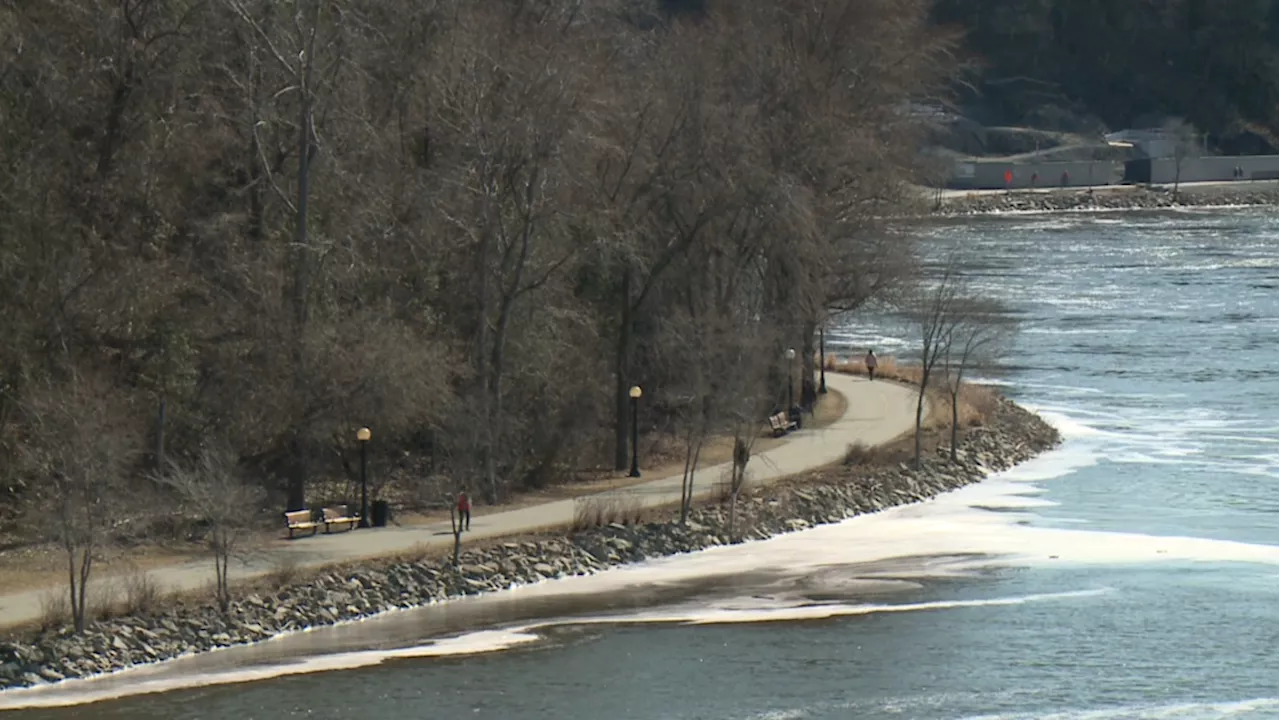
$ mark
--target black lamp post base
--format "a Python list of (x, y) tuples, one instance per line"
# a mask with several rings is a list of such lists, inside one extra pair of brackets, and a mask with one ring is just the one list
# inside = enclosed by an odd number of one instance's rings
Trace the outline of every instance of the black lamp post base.
[(641, 472), (636, 468), (632, 468), (628, 474), (629, 477), (636, 478), (641, 477)]

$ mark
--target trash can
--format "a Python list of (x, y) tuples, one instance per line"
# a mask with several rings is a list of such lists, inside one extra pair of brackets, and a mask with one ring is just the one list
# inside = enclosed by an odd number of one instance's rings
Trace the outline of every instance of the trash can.
[(390, 511), (388, 502), (383, 500), (377, 500), (372, 503), (371, 513), (372, 527), (385, 527), (389, 521)]

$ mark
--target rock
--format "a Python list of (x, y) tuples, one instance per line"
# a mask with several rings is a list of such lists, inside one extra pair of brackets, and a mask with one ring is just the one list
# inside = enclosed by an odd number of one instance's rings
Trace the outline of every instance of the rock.
[(232, 644), (256, 641), (283, 632), (381, 613), (393, 608), (421, 606), (454, 597), (504, 589), (543, 578), (586, 574), (647, 557), (665, 556), (799, 530), (904, 503), (915, 502), (981, 479), (993, 468), (1006, 468), (1055, 445), (1061, 439), (1053, 428), (1009, 401), (1000, 401), (990, 423), (965, 432), (954, 465), (942, 449), (919, 471), (905, 464), (891, 469), (863, 467), (846, 471), (822, 471), (790, 486), (779, 486), (740, 500), (737, 509), (737, 533), (727, 532), (727, 508), (715, 505), (694, 508), (686, 526), (658, 521), (639, 526), (615, 524), (582, 532), (564, 539), (546, 538), (536, 541), (506, 542), (487, 550), (467, 550), (462, 568), (426, 561), (373, 567), (345, 575), (324, 574), (305, 584), (284, 588), (268, 598), (252, 594), (232, 604), (231, 621), (210, 606), (176, 606), (157, 618), (127, 618), (94, 626), (94, 631), (81, 638), (64, 629), (29, 643), (0, 643), (0, 688), (59, 681)]

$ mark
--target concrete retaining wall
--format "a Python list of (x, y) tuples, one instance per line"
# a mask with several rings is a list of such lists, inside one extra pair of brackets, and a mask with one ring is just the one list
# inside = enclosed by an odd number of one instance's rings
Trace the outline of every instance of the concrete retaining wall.
[(1078, 187), (1119, 183), (1123, 175), (1123, 163), (1112, 161), (1092, 161), (1028, 163), (1019, 163), (983, 161), (958, 163), (947, 186), (954, 189), (1018, 189), (1054, 187)]
[[(1169, 184), (1175, 182), (1192, 182), (1276, 179), (1280, 170), (1280, 163), (1277, 156), (1213, 156), (1209, 157), (1183, 158), (1180, 170), (1177, 161), (1172, 158), (1156, 159), (1150, 160), (1151, 166), (1150, 182), (1157, 184)], [(1237, 167), (1243, 174), (1238, 177), (1234, 172)]]
[(1016, 189), (1113, 185), (1125, 182), (1172, 184), (1177, 176), (1178, 182), (1193, 182), (1276, 179), (1280, 168), (1277, 156), (1212, 156), (1182, 159), (1180, 168), (1174, 158), (1130, 160), (1126, 172), (1126, 163), (1116, 161), (1020, 163), (992, 161), (957, 162), (947, 186), (953, 189)]

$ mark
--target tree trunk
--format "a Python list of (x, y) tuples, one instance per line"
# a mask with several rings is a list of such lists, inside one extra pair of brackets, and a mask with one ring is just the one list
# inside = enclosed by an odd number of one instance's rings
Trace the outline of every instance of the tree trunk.
[(82, 614), (79, 610), (78, 599), (79, 599), (76, 563), (76, 554), (74, 549), (68, 549), (69, 593), (70, 605), (74, 626), (77, 633), (82, 632), (83, 628), (83, 619)]
[(159, 401), (157, 410), (155, 452), (155, 468), (157, 472), (164, 473), (165, 463), (165, 432), (167, 403), (166, 394), (162, 391)]
[(504, 407), (505, 346), (523, 266), (523, 257), (511, 289), (502, 298), (498, 319), (494, 327), (489, 366), (490, 374), (488, 412), (485, 425), (486, 440), (485, 445), (485, 473), (490, 503), (497, 504), (500, 500), (500, 488), (496, 467), (496, 455), (498, 444), (502, 441), (505, 424)]
[(460, 563), (460, 553), (461, 537), (463, 530), (460, 517), (456, 506), (450, 508), (451, 524), (454, 541), (452, 559), (452, 564), (456, 569)]
[[(293, 318), (293, 346), (290, 353), (293, 364), (294, 400), (298, 403), (309, 391), (305, 368), (304, 341), (309, 320), (310, 256), (308, 225), (309, 173), (312, 144), (312, 101), (310, 79), (312, 58), (308, 56), (300, 76), (300, 97), (298, 149), (299, 153), (296, 212), (296, 236), (292, 256), (292, 285), (290, 289), (290, 302)], [(305, 489), (307, 477), (307, 460), (302, 439), (305, 433), (295, 418), (289, 443), (290, 453), (288, 493), (288, 503), (291, 510), (303, 509), (305, 505)]]
[(305, 489), (307, 473), (306, 464), (306, 458), (302, 441), (295, 428), (291, 433), (287, 443), (288, 451), (288, 458), (286, 470), (287, 476), (287, 504), (289, 511), (293, 511), (305, 509)]
[(804, 387), (803, 380), (807, 379), (816, 384), (814, 378), (817, 368), (815, 361), (815, 356), (817, 352), (816, 341), (818, 323), (811, 321), (805, 321), (802, 330), (801, 369), (801, 376), (800, 388)]
[(165, 440), (168, 380), (171, 373), (171, 358), (169, 350), (170, 337), (167, 330), (163, 337), (161, 351), (163, 356), (161, 374), (159, 399), (157, 413), (155, 459), (155, 470), (159, 473), (165, 473)]
[(958, 434), (958, 387), (957, 391), (952, 393), (951, 399), (952, 411), (950, 434), (950, 460), (953, 464), (957, 462), (957, 447), (956, 449)]
[(921, 385), (918, 395), (915, 419), (914, 454), (914, 464), (917, 469), (921, 466), (922, 444), (922, 427), (925, 397), (925, 385)]
[(700, 415), (695, 426), (690, 430), (686, 452), (685, 472), (682, 481), (682, 489), (680, 523), (686, 524), (691, 507), (697, 468), (701, 451), (708, 433), (708, 425), (707, 412), (704, 406), (700, 411)]
[(229, 553), (229, 541), (226, 534), (226, 530), (215, 528), (212, 532), (215, 561), (216, 589), (216, 598), (220, 611), (225, 615), (229, 610), (230, 599), (228, 575)]
[(629, 407), (630, 367), (634, 339), (633, 334), (633, 315), (631, 301), (631, 271), (629, 267), (624, 269), (620, 294), (620, 316), (619, 333), (615, 359), (615, 470), (625, 470), (628, 466)]
[(250, 133), (248, 165), (250, 184), (248, 191), (249, 210), (248, 225), (248, 235), (255, 243), (259, 243), (265, 238), (265, 194), (267, 190), (267, 183), (264, 177), (267, 170), (262, 164), (262, 159), (265, 155), (259, 141), (258, 128), (261, 120), (259, 92), (261, 77), (261, 70), (257, 55), (252, 45), (248, 45), (249, 67), (247, 75), (247, 101), (250, 109), (249, 128)]
[(71, 587), (72, 611), (74, 627), (77, 634), (83, 634), (86, 626), (87, 606), (87, 582), (91, 570), (92, 554), (92, 549), (87, 547), (80, 550), (80, 560), (78, 570), (76, 566), (76, 551), (71, 551), (71, 568), (72, 582)]
[(728, 525), (729, 542), (736, 542), (737, 537), (735, 524), (736, 520), (736, 507), (740, 490), (736, 487), (731, 492)]

